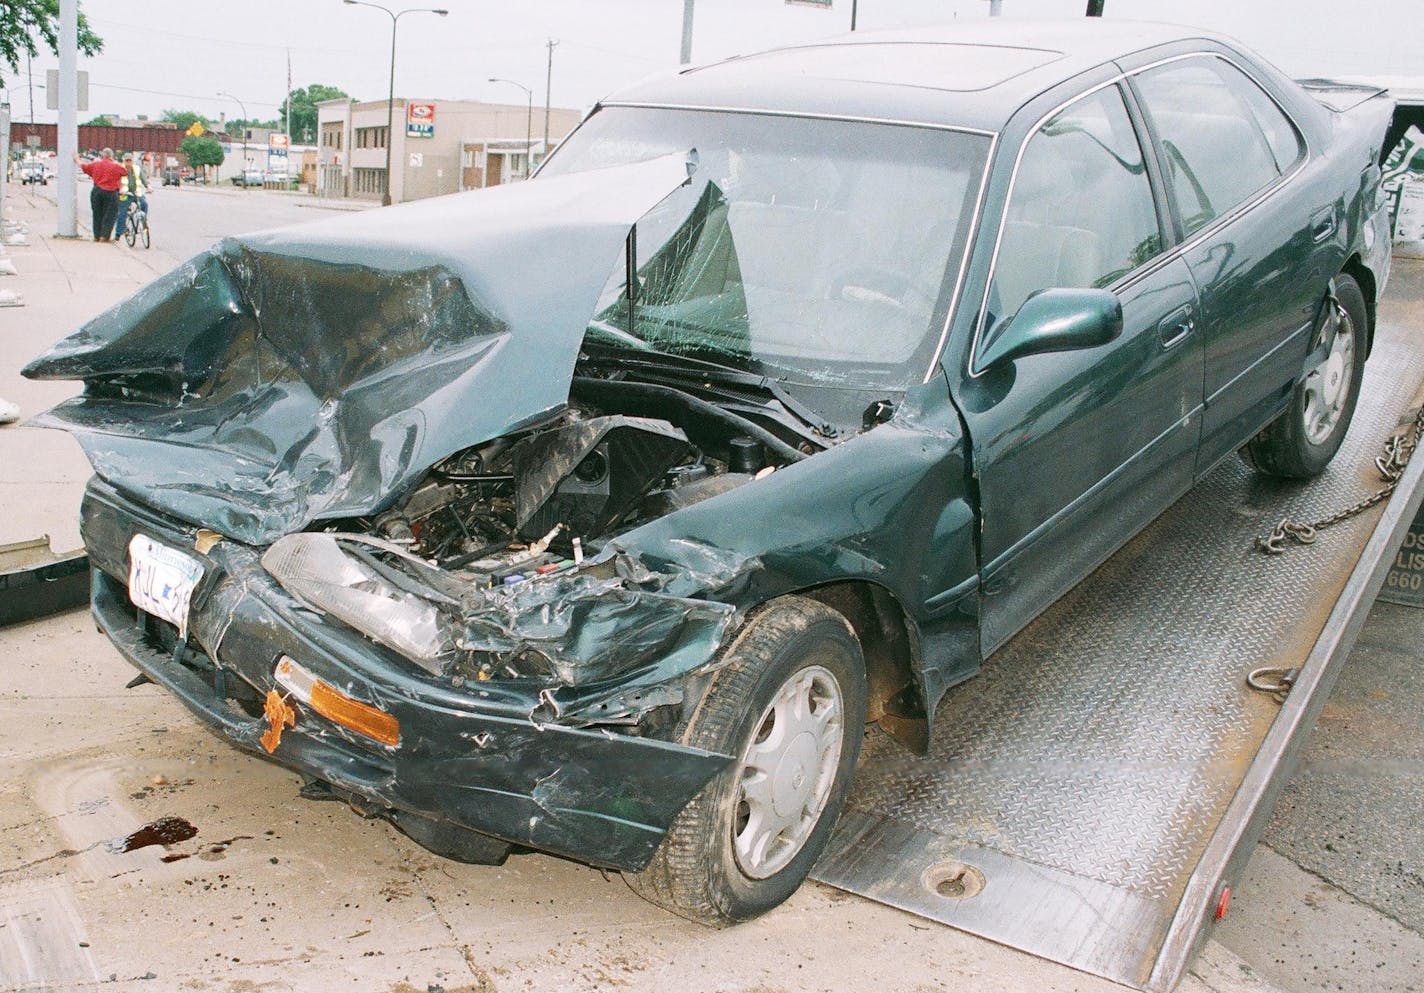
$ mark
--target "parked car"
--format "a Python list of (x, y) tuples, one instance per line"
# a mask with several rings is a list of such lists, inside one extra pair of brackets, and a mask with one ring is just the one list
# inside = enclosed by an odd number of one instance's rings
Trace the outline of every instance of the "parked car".
[(162, 186), (181, 186), (182, 181), (182, 177), (178, 168), (165, 168), (162, 173)]
[(1377, 165), (1391, 103), (1373, 90), (1325, 86), (1311, 93), (1225, 39), (1159, 26), (1088, 20), (1073, 23), (991, 22), (778, 49), (643, 83), (603, 101), (529, 182), (225, 241), (81, 329), (25, 370), (33, 379), (83, 379), (86, 389), (45, 418), (77, 435), (96, 469), (82, 510), (97, 622), (126, 658), (230, 738), (454, 858), (495, 862), (519, 844), (622, 870), (638, 892), (683, 916), (716, 924), (756, 917), (794, 892), (820, 853), (846, 798), (867, 720), (921, 749), (942, 695), (1224, 459), (1240, 449), (1263, 473), (1308, 479), (1328, 464), (1351, 421), (1390, 257)]
[(231, 177), (231, 181), (234, 185), (242, 187), (262, 186), (264, 182), (264, 174), (262, 170), (254, 169), (248, 169), (239, 174)]
[(20, 181), (23, 185), (37, 184), (46, 186), (49, 178), (45, 165), (41, 162), (23, 162), (18, 165), (17, 174)]

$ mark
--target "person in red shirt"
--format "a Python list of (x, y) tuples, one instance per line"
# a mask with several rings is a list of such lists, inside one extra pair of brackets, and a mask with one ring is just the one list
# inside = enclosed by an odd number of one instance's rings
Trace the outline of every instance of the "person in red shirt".
[(110, 241), (118, 210), (120, 184), (126, 173), (125, 168), (115, 160), (113, 149), (105, 147), (101, 152), (101, 157), (97, 160), (85, 163), (78, 154), (74, 154), (74, 160), (93, 181), (91, 192), (92, 228), (95, 241)]

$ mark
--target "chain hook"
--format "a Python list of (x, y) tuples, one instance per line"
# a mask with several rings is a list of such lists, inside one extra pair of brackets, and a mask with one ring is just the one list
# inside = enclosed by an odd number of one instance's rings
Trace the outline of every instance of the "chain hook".
[(1263, 667), (1252, 670), (1247, 676), (1246, 681), (1250, 689), (1269, 694), (1279, 703), (1284, 703), (1299, 675), (1299, 669), (1294, 667)]

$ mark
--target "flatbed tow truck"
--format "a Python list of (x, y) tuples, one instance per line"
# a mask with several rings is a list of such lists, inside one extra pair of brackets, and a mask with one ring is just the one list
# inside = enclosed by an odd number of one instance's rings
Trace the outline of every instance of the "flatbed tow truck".
[[(1399, 266), (1385, 298), (1353, 425), (1328, 473), (1306, 484), (1267, 480), (1230, 458), (1158, 520), (986, 662), (980, 676), (949, 693), (937, 714), (933, 749), (919, 758), (880, 738), (869, 739), (852, 795), (832, 843), (812, 875), (823, 882), (1116, 982), (1152, 992), (1175, 988), (1222, 915), (1281, 791), (1424, 499), (1424, 457), (1407, 463), (1391, 497), (1272, 555), (1256, 544), (1282, 520), (1317, 521), (1359, 502), (1383, 485), (1375, 460), (1391, 437), (1409, 443), (1423, 398), (1424, 270)], [(1406, 555), (1390, 579), (1402, 593), (1419, 580)]]

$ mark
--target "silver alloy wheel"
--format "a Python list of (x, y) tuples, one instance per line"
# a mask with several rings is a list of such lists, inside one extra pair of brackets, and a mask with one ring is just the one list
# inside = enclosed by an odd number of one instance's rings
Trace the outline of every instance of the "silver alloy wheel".
[(1356, 337), (1354, 325), (1347, 311), (1341, 306), (1338, 311), (1336, 334), (1333, 346), (1325, 360), (1307, 375), (1305, 382), (1304, 430), (1307, 438), (1312, 445), (1324, 444), (1337, 424), (1349, 398), (1353, 371)]
[(841, 688), (832, 672), (819, 665), (798, 670), (781, 686), (759, 719), (753, 737), (742, 755), (737, 772), (737, 794), (732, 828), (734, 852), (739, 869), (751, 878), (766, 879), (787, 866), (803, 848), (825, 808), (839, 765), (844, 733), (844, 707)]

